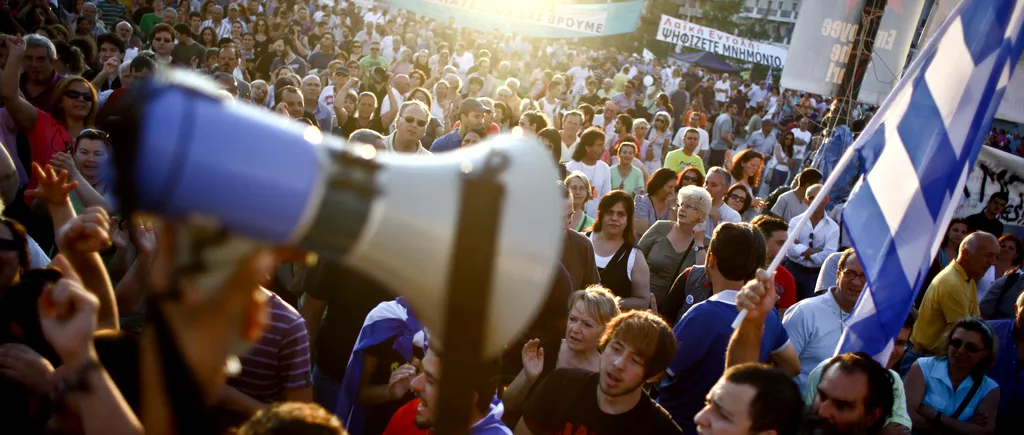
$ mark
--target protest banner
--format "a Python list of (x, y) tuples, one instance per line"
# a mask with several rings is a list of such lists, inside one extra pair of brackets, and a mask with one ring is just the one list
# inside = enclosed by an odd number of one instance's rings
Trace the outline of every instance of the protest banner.
[(968, 177), (964, 191), (964, 195), (956, 211), (956, 216), (965, 217), (983, 211), (990, 196), (997, 192), (1007, 192), (1010, 197), (1006, 208), (998, 218), (1004, 223), (1006, 232), (1024, 235), (1024, 158), (1007, 153), (987, 146), (983, 146), (974, 167)]
[(787, 49), (772, 45), (743, 38), (711, 28), (692, 23), (666, 15), (662, 15), (656, 39), (663, 41), (709, 52), (718, 55), (779, 68), (786, 64)]
[(611, 3), (589, 4), (579, 4), (561, 3), (557, 0), (517, 0), (513, 2), (498, 0), (387, 0), (388, 3), (415, 13), (446, 21), (450, 18), (455, 18), (456, 24), (483, 31), (499, 31), (544, 38), (572, 38), (601, 36), (635, 32), (644, 6), (644, 0)]
[[(789, 50), (807, 55), (793, 57), (784, 67), (780, 83), (781, 87), (834, 97), (847, 72), (852, 73), (853, 67), (847, 63), (857, 57), (850, 54), (855, 51), (853, 43), (859, 31), (859, 22), (864, 0), (817, 0), (803, 2), (799, 14), (799, 18), (794, 28)], [(857, 101), (870, 104), (880, 105), (893, 89), (901, 76), (924, 6), (924, 0), (903, 0), (899, 2), (888, 2), (874, 39), (871, 63), (867, 66)]]

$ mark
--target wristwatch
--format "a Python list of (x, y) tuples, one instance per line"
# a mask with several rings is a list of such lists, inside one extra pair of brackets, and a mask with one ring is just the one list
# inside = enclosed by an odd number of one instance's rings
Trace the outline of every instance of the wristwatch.
[(944, 415), (940, 412), (936, 412), (934, 416), (931, 420), (932, 425), (935, 426), (940, 426), (942, 425), (941, 420), (943, 416)]
[(706, 248), (702, 245), (699, 245), (694, 247), (694, 252), (696, 253), (700, 251), (700, 250), (704, 250)]

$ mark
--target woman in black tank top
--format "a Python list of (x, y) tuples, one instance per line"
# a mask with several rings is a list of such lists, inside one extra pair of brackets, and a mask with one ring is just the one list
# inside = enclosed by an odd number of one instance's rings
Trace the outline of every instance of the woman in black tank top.
[(599, 203), (597, 219), (589, 235), (594, 247), (601, 278), (601, 284), (622, 299), (619, 306), (623, 309), (646, 309), (651, 307), (649, 281), (649, 270), (643, 254), (635, 248), (635, 237), (633, 221), (633, 202), (629, 194), (619, 189), (605, 195)]

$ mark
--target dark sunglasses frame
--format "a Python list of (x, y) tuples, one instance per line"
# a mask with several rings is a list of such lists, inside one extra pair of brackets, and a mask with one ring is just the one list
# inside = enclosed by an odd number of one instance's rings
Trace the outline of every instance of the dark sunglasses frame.
[(84, 92), (73, 90), (65, 90), (63, 94), (64, 97), (75, 100), (80, 99), (87, 102), (93, 102), (94, 100), (93, 96), (91, 92)]
[(430, 121), (426, 121), (410, 116), (406, 116), (403, 118), (405, 122), (410, 123), (414, 123), (420, 127), (425, 127), (429, 122)]

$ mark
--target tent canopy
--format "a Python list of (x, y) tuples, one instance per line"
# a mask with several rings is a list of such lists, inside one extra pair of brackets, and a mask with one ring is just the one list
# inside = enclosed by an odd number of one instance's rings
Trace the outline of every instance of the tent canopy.
[(672, 53), (668, 56), (674, 60), (686, 63), (697, 65), (710, 70), (718, 72), (733, 73), (739, 72), (740, 69), (730, 64), (713, 53), (701, 51), (700, 52), (684, 53)]

